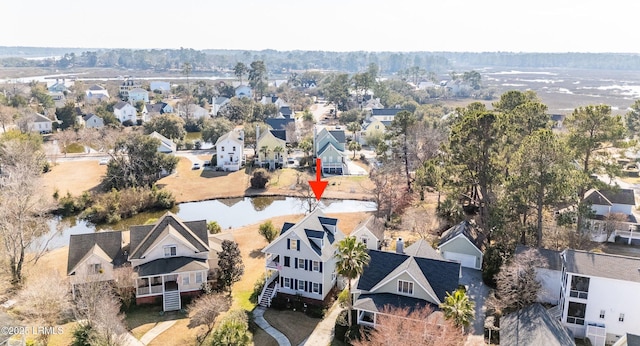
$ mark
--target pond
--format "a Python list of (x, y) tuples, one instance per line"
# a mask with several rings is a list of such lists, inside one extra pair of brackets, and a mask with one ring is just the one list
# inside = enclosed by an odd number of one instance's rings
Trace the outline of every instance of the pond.
[[(187, 221), (199, 220), (216, 221), (223, 229), (236, 228), (257, 223), (274, 217), (295, 214), (301, 214), (305, 212), (305, 203), (304, 199), (292, 197), (244, 197), (240, 198), (220, 199), (197, 202), (181, 203), (171, 210), (179, 217)], [(68, 245), (70, 235), (92, 232), (99, 230), (128, 230), (130, 226), (144, 224), (163, 215), (167, 211), (157, 211), (141, 213), (115, 224), (96, 226), (84, 220), (72, 217), (62, 219), (62, 231), (56, 234), (56, 225), (60, 219), (56, 219), (49, 222), (51, 231), (43, 240), (52, 237), (47, 248), (52, 249)], [(377, 210), (374, 202), (354, 200), (337, 200), (323, 199), (318, 206), (326, 213), (364, 212)]]

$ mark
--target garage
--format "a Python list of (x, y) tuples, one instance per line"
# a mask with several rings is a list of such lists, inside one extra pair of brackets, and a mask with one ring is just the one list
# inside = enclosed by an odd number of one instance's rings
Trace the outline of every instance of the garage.
[(460, 263), (462, 267), (477, 269), (476, 266), (476, 257), (474, 256), (465, 254), (449, 252), (445, 252), (444, 254), (444, 258), (450, 260), (455, 261)]

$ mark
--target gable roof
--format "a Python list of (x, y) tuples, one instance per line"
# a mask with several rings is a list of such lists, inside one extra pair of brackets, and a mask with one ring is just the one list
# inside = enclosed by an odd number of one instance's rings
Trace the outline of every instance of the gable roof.
[(401, 111), (405, 111), (407, 109), (395, 108), (377, 108), (372, 109), (372, 116), (394, 116)]
[[(296, 224), (285, 223), (279, 236), (261, 251), (268, 252), (272, 246), (282, 240), (294, 236), (300, 239), (301, 243), (305, 244), (315, 252), (323, 262), (334, 256), (334, 250), (337, 245), (337, 241), (344, 240), (345, 236), (337, 226), (337, 219), (329, 218), (318, 208), (317, 208)], [(321, 248), (311, 239), (322, 239), (324, 246)]]
[(288, 106), (282, 106), (281, 108), (280, 106), (279, 112), (283, 117), (288, 119), (291, 118), (292, 113), (293, 113), (290, 107)]
[(93, 84), (95, 85), (90, 86), (88, 89), (88, 90), (97, 91), (106, 90), (105, 88), (99, 85)]
[(81, 234), (74, 234), (70, 236), (68, 255), (67, 272), (70, 276), (73, 270), (89, 252), (96, 251), (96, 245), (101, 250), (98, 250), (107, 256), (115, 267), (126, 262), (126, 256), (124, 256), (122, 249), (122, 232), (118, 231), (111, 231), (107, 232), (100, 232)]
[(342, 144), (346, 143), (346, 136), (344, 130), (330, 130), (329, 133), (335, 138), (337, 142)]
[(273, 137), (277, 142), (281, 144), (283, 148), (285, 147), (286, 143), (285, 139), (280, 138), (273, 133), (273, 130), (269, 130), (261, 133), (260, 136), (257, 141), (260, 142), (266, 138), (267, 137)]
[(160, 102), (156, 103), (147, 103), (146, 106), (149, 113), (158, 113), (162, 114), (164, 113), (164, 109), (168, 104), (163, 102)]
[(97, 115), (93, 113), (89, 113), (87, 114), (82, 117), (83, 119), (83, 120), (87, 121), (91, 119), (92, 117), (96, 117), (102, 119), (102, 118)]
[(353, 306), (354, 309), (370, 311), (371, 312), (383, 312), (386, 306), (391, 306), (401, 308), (406, 308), (410, 311), (428, 306), (434, 311), (439, 310), (439, 306), (437, 305), (422, 299), (389, 293), (378, 293), (374, 294), (361, 294)]
[(597, 190), (593, 189), (586, 193), (588, 194), (584, 199), (592, 204), (612, 206), (614, 204), (631, 205), (635, 206), (635, 202), (634, 191), (631, 189), (603, 190)]
[(355, 228), (351, 233), (352, 236), (361, 232), (367, 230), (371, 233), (380, 241), (384, 241), (384, 227), (382, 223), (377, 221), (377, 219), (373, 215), (368, 218), (360, 223)]
[(269, 130), (274, 136), (275, 137), (282, 140), (286, 142), (286, 130)]
[(572, 273), (585, 275), (633, 282), (640, 283), (640, 258), (624, 256), (567, 249), (561, 253), (562, 259), (567, 271)]
[(240, 140), (240, 136), (237, 131), (233, 130), (232, 130), (218, 138), (215, 144), (216, 146), (226, 140), (230, 140), (235, 141), (240, 144), (244, 144), (241, 138)]
[(486, 238), (474, 222), (466, 220), (450, 228), (443, 233), (440, 240), (438, 245), (439, 247), (453, 239), (459, 236), (463, 236), (467, 238), (478, 250), (482, 251), (485, 245)]
[(266, 124), (274, 130), (284, 130), (288, 124), (296, 122), (295, 121), (295, 119), (279, 118), (269, 118), (265, 119)]
[(147, 225), (132, 226), (130, 236), (130, 247), (131, 251), (129, 259), (140, 259), (144, 254), (152, 245), (159, 236), (167, 231), (176, 232), (200, 252), (204, 252), (209, 251), (206, 224), (206, 220), (201, 220), (188, 222), (184, 222), (171, 212), (166, 212), (155, 224)]
[(226, 97), (216, 97), (213, 101), (213, 103), (217, 105), (221, 105), (225, 103), (229, 102), (230, 99)]
[(139, 276), (147, 276), (156, 275), (164, 273), (176, 273), (210, 269), (207, 260), (187, 257), (170, 257), (168, 258), (160, 258), (143, 264), (136, 267), (137, 272)]
[(47, 117), (39, 113), (34, 113), (32, 117), (33, 121), (33, 122), (37, 123), (42, 122), (48, 123), (52, 123), (53, 121)]
[(318, 151), (317, 156), (323, 156), (325, 152), (331, 149), (341, 155), (346, 156), (346, 154), (342, 151), (337, 148), (333, 143), (329, 142), (328, 142)]
[(626, 333), (627, 346), (640, 346), (640, 335), (630, 334), (631, 333)]
[(405, 271), (414, 277), (431, 294), (442, 302), (447, 292), (452, 292), (457, 289), (460, 269), (460, 263), (437, 259), (416, 257), (405, 254), (375, 250), (369, 250), (368, 253), (371, 258), (370, 262), (365, 268), (358, 282), (357, 289), (365, 291), (370, 291), (382, 282), (400, 274)]
[(524, 252), (528, 250), (532, 250), (536, 252), (541, 258), (545, 259), (546, 263), (545, 268), (551, 270), (562, 271), (562, 265), (561, 252), (553, 250), (541, 248), (533, 248), (518, 244), (516, 247), (515, 253), (516, 255)]
[(431, 244), (424, 239), (420, 238), (420, 239), (404, 249), (404, 253), (410, 256), (435, 259), (440, 260), (445, 260), (443, 256), (435, 249), (431, 245)]
[(122, 101), (119, 101), (114, 105), (114, 109), (123, 109), (123, 108), (128, 106), (133, 107), (133, 106), (126, 102)]
[(501, 318), (500, 323), (500, 343), (507, 345), (517, 345), (524, 344), (528, 345), (563, 346), (575, 345), (575, 341), (564, 326), (557, 320), (551, 316), (543, 306), (538, 303), (536, 303), (520, 310), (507, 315)]

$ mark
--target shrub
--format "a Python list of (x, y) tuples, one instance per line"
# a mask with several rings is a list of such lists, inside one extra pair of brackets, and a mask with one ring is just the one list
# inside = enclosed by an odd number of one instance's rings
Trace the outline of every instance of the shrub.
[(270, 176), (266, 170), (262, 169), (258, 169), (253, 172), (253, 175), (250, 181), (251, 188), (256, 189), (264, 189), (270, 178)]
[(90, 340), (91, 338), (92, 328), (90, 324), (80, 324), (73, 332), (73, 340), (70, 346), (91, 346)]
[(265, 272), (254, 284), (254, 286), (253, 291), (249, 299), (252, 303), (256, 304), (258, 303), (259, 295), (261, 294), (267, 279)]
[(216, 234), (221, 232), (221, 226), (215, 221), (211, 221), (207, 223), (207, 228), (210, 234)]

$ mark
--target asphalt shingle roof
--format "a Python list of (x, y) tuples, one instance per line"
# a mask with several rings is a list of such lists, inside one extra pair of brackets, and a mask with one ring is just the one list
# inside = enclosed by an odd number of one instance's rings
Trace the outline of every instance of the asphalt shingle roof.
[(68, 255), (67, 273), (71, 275), (71, 272), (91, 249), (97, 244), (111, 259), (114, 266), (118, 266), (126, 262), (127, 260), (122, 251), (122, 232), (118, 231), (114, 231), (112, 232), (100, 232), (81, 234), (75, 234), (70, 236)]
[(534, 251), (542, 258), (547, 262), (545, 268), (558, 271), (562, 271), (562, 265), (561, 252), (553, 250), (541, 248), (532, 248), (525, 246), (521, 245), (517, 245), (515, 252), (516, 255), (524, 252), (530, 249)]
[(464, 235), (468, 239), (480, 250), (483, 250), (486, 237), (483, 235), (475, 224), (469, 221), (465, 220), (447, 230), (443, 233), (441, 238), (439, 242), (439, 246), (460, 235)]
[(143, 264), (136, 267), (137, 272), (139, 276), (147, 276), (168, 273), (177, 273), (209, 269), (209, 267), (206, 259), (199, 259), (187, 257), (171, 257), (167, 258), (161, 258)]
[(577, 250), (568, 249), (562, 252), (562, 256), (567, 272), (585, 275), (640, 283), (640, 258), (600, 253), (595, 253)]
[(267, 118), (265, 121), (269, 127), (270, 126), (273, 130), (284, 130), (288, 124), (296, 122), (295, 121), (295, 119), (277, 118)]
[(401, 111), (403, 111), (407, 109), (393, 108), (380, 108), (378, 109), (372, 109), (372, 116), (394, 116)]
[(132, 226), (130, 229), (130, 248), (131, 250), (130, 259), (139, 259), (153, 243), (159, 235), (163, 233), (166, 229), (170, 227), (176, 231), (200, 252), (208, 251), (208, 237), (206, 225), (206, 220), (201, 220), (188, 222), (184, 222), (176, 217), (173, 213), (167, 212), (153, 225)]
[(559, 321), (554, 319), (540, 304), (536, 303), (517, 311), (503, 317), (500, 321), (500, 343), (507, 345), (523, 345), (568, 346), (575, 345), (575, 341), (570, 335), (567, 330)]
[(585, 197), (585, 201), (591, 202), (592, 204), (603, 205), (621, 204), (626, 205), (635, 205), (635, 201), (634, 192), (632, 189), (619, 189), (617, 190), (593, 190)]
[(434, 311), (439, 310), (439, 306), (422, 299), (399, 295), (388, 293), (379, 293), (377, 294), (364, 294), (360, 295), (354, 304), (353, 308), (373, 312), (380, 312), (384, 310), (385, 306), (390, 306), (402, 308), (407, 308), (410, 310), (417, 308), (422, 308), (429, 305)]

